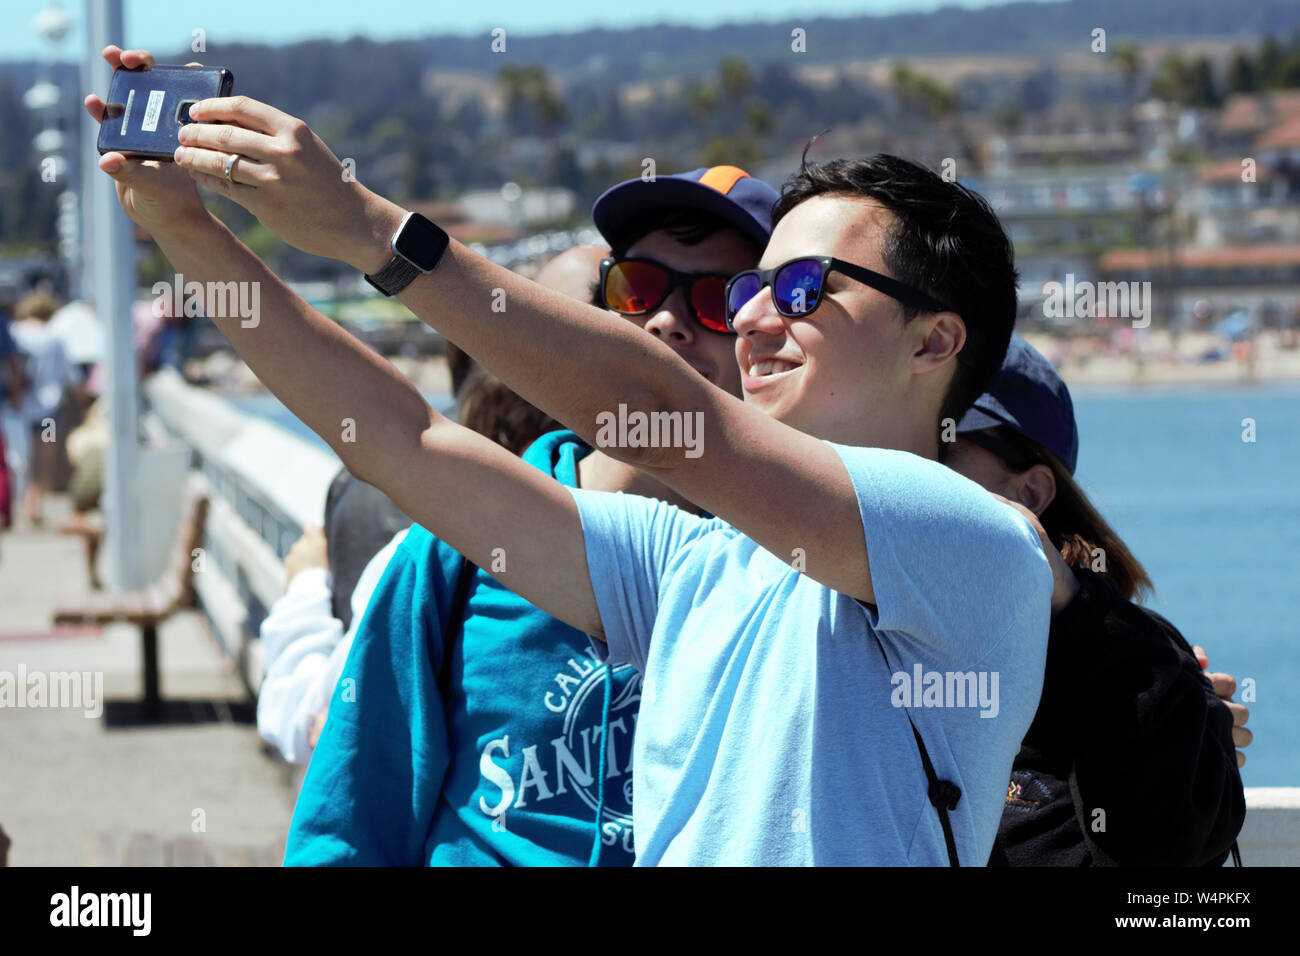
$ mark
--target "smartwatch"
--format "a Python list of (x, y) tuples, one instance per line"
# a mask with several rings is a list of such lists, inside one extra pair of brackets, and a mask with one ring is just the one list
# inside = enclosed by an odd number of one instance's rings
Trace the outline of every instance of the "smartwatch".
[(420, 274), (429, 274), (436, 268), (449, 243), (448, 234), (426, 217), (416, 212), (408, 212), (390, 241), (393, 257), (380, 271), (363, 276), (370, 284), (385, 296), (391, 296), (400, 292)]

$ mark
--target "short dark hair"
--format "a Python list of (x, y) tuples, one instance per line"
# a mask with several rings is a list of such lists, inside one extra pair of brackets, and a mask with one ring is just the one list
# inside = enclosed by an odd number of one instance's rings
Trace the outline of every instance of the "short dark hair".
[[(773, 211), (773, 225), (802, 202), (819, 195), (871, 198), (896, 216), (881, 249), (883, 263), (894, 278), (917, 288), (949, 306), (965, 322), (967, 338), (940, 412), (940, 422), (951, 417), (955, 422), (989, 386), (1005, 358), (1017, 311), (1017, 276), (1012, 245), (988, 202), (972, 190), (906, 159), (883, 153), (857, 160), (840, 159), (824, 164), (807, 163), (806, 152), (800, 170), (786, 182)], [(915, 318), (920, 309), (904, 305), (904, 322)]]
[(465, 352), (448, 339), (443, 341), (444, 357), (449, 372), (452, 395), (458, 397), (468, 377), (477, 366), (473, 359)]
[(716, 233), (725, 230), (737, 230), (733, 224), (717, 216), (689, 207), (665, 207), (639, 224), (632, 238), (620, 248), (612, 248), (612, 253), (617, 256), (625, 255), (629, 248), (651, 233), (662, 230), (667, 232), (673, 239), (687, 246), (698, 245)]

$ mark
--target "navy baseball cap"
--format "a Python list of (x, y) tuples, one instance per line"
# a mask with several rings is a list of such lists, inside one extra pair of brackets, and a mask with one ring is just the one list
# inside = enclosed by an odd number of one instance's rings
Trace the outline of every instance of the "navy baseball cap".
[(734, 227), (764, 248), (770, 236), (772, 207), (780, 196), (776, 189), (735, 166), (715, 166), (698, 168), (684, 173), (657, 176), (652, 180), (637, 178), (620, 183), (605, 191), (595, 202), (592, 211), (594, 224), (613, 250), (622, 251), (646, 234), (649, 218), (668, 208), (687, 208), (713, 215)]
[(1004, 425), (1052, 452), (1063, 462), (1071, 474), (1075, 472), (1078, 452), (1078, 433), (1071, 396), (1066, 385), (1049, 362), (1020, 336), (1013, 335), (1000, 370), (988, 391), (977, 399), (958, 425), (958, 433), (977, 431)]

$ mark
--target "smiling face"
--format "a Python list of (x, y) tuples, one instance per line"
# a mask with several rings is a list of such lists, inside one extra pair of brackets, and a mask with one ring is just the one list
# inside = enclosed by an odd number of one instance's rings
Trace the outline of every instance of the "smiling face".
[[(945, 363), (925, 358), (935, 323), (925, 313), (905, 323), (901, 303), (856, 280), (833, 271), (828, 277), (818, 308), (791, 319), (778, 314), (768, 286), (742, 307), (735, 317), (737, 362), (743, 371), (744, 399), (787, 424), (821, 438), (857, 445), (899, 448), (935, 455), (938, 411), (951, 371), (929, 375)], [(830, 255), (888, 275), (880, 250), (895, 217), (887, 208), (867, 200), (831, 194), (808, 198), (779, 221), (759, 265), (768, 269), (799, 256)]]
[[(735, 336), (706, 329), (695, 319), (686, 298), (686, 290), (678, 287), (652, 313), (627, 318), (667, 344), (710, 382), (737, 396), (741, 394), (739, 369), (736, 364), (734, 348)], [(664, 266), (685, 273), (709, 273), (727, 276), (754, 267), (759, 252), (752, 242), (735, 230), (725, 229), (714, 233), (695, 245), (684, 244), (665, 230), (658, 230), (645, 236), (629, 247), (626, 256), (650, 259)]]

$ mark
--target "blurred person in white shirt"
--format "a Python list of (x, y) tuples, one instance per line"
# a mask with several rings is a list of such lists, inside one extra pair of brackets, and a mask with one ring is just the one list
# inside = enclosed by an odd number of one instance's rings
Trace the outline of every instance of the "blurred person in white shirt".
[(64, 423), (59, 419), (66, 392), (76, 387), (80, 380), (76, 367), (69, 361), (62, 340), (49, 327), (49, 321), (59, 306), (57, 298), (46, 292), (33, 292), (19, 302), (10, 332), (24, 357), (25, 390), (16, 414), (17, 427), (10, 427), (9, 436), (13, 444), (11, 465), (17, 484), (22, 484), (23, 515), (29, 524), (40, 524), (42, 499), (53, 478)]

